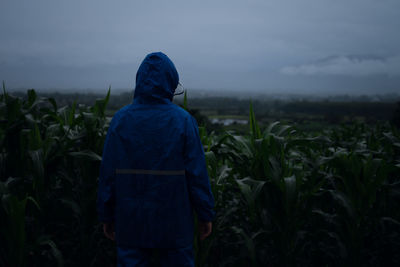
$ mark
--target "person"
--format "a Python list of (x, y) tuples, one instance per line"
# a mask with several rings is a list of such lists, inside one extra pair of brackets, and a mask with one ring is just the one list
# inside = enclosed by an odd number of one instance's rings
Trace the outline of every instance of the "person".
[(193, 246), (194, 234), (194, 210), (198, 220), (200, 239), (206, 238), (211, 232), (214, 215), (214, 201), (207, 172), (204, 151), (200, 139), (196, 120), (186, 111), (172, 102), (175, 91), (179, 83), (179, 75), (172, 61), (162, 52), (148, 54), (141, 64), (136, 75), (136, 84), (133, 103), (122, 108), (112, 118), (104, 145), (99, 179), (97, 203), (98, 218), (103, 224), (105, 236), (116, 241), (118, 266), (146, 266), (154, 249), (158, 247), (160, 263), (164, 266), (194, 266)]

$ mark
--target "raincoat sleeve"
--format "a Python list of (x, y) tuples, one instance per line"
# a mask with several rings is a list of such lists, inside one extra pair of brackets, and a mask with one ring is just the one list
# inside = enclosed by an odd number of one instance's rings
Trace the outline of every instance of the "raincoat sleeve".
[(115, 163), (114, 161), (115, 155), (112, 154), (116, 152), (113, 143), (115, 142), (115, 138), (112, 132), (111, 124), (106, 137), (104, 145), (102, 159), (100, 169), (99, 183), (98, 188), (97, 203), (97, 207), (98, 217), (100, 221), (105, 223), (114, 221), (115, 217)]
[(203, 146), (200, 139), (197, 124), (194, 118), (190, 117), (186, 126), (186, 134), (184, 158), (185, 162), (185, 168), (189, 193), (192, 205), (197, 215), (199, 221), (209, 222), (213, 220), (215, 213), (213, 210), (214, 206), (214, 199), (211, 190), (209, 178), (207, 171)]

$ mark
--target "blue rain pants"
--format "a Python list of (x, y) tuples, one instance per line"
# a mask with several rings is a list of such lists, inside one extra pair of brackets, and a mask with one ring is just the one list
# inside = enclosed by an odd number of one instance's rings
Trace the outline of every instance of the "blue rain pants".
[(152, 254), (157, 253), (158, 255), (158, 260), (159, 266), (164, 267), (194, 267), (194, 258), (193, 249), (192, 245), (184, 248), (162, 249), (138, 248), (117, 247), (118, 262), (117, 267), (150, 267), (150, 257), (155, 256)]

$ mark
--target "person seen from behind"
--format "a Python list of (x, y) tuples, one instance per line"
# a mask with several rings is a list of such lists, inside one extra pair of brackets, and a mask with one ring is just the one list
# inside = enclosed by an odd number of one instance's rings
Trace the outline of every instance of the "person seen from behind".
[(157, 249), (161, 266), (194, 266), (193, 243), (194, 230), (193, 209), (197, 215), (199, 236), (201, 241), (211, 234), (214, 215), (214, 201), (207, 172), (203, 148), (199, 136), (196, 120), (186, 111), (171, 102), (179, 83), (179, 75), (172, 61), (162, 52), (148, 54), (141, 64), (136, 75), (136, 84), (133, 103), (120, 109), (113, 117), (105, 140), (99, 178), (97, 208), (99, 220), (103, 223), (104, 232), (107, 237), (116, 241), (118, 266), (147, 266), (152, 253)]

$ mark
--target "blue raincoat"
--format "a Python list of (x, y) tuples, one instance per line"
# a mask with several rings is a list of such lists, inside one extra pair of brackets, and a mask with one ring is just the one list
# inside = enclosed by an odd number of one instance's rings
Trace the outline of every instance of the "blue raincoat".
[(173, 63), (165, 54), (159, 52), (147, 55), (138, 70), (136, 77), (136, 85), (133, 103), (119, 110), (112, 119), (105, 142), (100, 172), (97, 206), (100, 222), (115, 222), (116, 238), (117, 246), (127, 248), (179, 248), (190, 247), (193, 242), (193, 208), (200, 221), (212, 221), (214, 216), (214, 203), (206, 167), (203, 147), (200, 140), (196, 121), (189, 113), (171, 102), (180, 78)]

